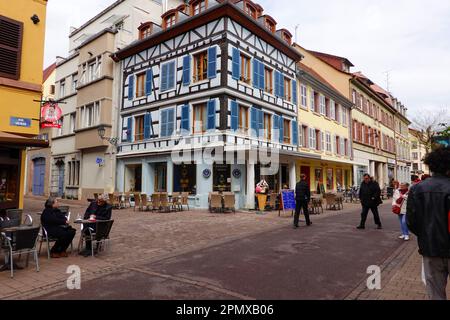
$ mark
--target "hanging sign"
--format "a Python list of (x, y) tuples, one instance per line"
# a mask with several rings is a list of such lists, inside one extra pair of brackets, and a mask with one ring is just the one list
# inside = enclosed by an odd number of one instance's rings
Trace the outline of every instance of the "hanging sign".
[(62, 116), (62, 111), (56, 103), (48, 102), (41, 108), (41, 128), (61, 128), (61, 125), (60, 120)]

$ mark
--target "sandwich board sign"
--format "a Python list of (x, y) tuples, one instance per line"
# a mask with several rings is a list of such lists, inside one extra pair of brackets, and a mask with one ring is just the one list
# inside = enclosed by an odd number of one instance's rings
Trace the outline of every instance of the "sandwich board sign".
[[(295, 198), (295, 192), (296, 191), (292, 190), (285, 189), (281, 191), (281, 209), (285, 214), (287, 210), (288, 211), (291, 211), (292, 216), (296, 207)], [(279, 217), (281, 212), (279, 210)]]

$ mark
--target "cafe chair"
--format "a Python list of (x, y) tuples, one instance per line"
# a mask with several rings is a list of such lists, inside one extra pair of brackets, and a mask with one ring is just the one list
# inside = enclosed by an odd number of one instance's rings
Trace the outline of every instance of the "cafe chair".
[(223, 204), (224, 202), (223, 209), (226, 210), (230, 210), (234, 213), (236, 213), (235, 206), (235, 194), (232, 192), (224, 192), (223, 195)]
[(189, 211), (189, 206), (188, 201), (189, 193), (187, 192), (182, 192), (181, 195), (181, 209), (183, 209), (183, 206), (186, 206), (188, 211)]
[(99, 220), (95, 222), (95, 229), (91, 227), (88, 227), (88, 234), (83, 236), (82, 233), (80, 240), (84, 237), (84, 241), (89, 240), (91, 241), (91, 254), (94, 258), (94, 244), (96, 244), (97, 249), (97, 253), (104, 251), (109, 248), (109, 244), (110, 240), (109, 236), (114, 220)]
[(222, 210), (222, 196), (218, 193), (211, 193), (210, 196), (210, 200), (209, 211), (212, 212), (217, 212), (217, 211), (221, 212)]
[(165, 213), (166, 212), (170, 212), (171, 210), (171, 208), (168, 199), (168, 194), (165, 192), (161, 192), (160, 195), (160, 211), (163, 211), (161, 210), (166, 209)]
[(6, 217), (10, 219), (11, 220), (18, 220), (20, 221), (19, 226), (22, 221), (23, 214), (23, 210), (21, 209), (7, 209), (6, 212)]
[(326, 209), (329, 210), (337, 210), (339, 204), (338, 203), (336, 200), (336, 196), (337, 195), (328, 193), (326, 194), (325, 195), (326, 205)]
[[(45, 242), (47, 247), (47, 258), (48, 260), (51, 259), (50, 250), (50, 244), (55, 242), (58, 240), (57, 239), (50, 236), (49, 236), (47, 231), (42, 225), (41, 227), (41, 231), (39, 234), (39, 243), (40, 241), (38, 253), (40, 256), (41, 252), (42, 244), (43, 243)], [(73, 241), (70, 246), (71, 248), (71, 254), (73, 251)]]
[(33, 227), (35, 228), (23, 229), (19, 229), (9, 233), (11, 234), (8, 237), (3, 231), (1, 234), (2, 240), (5, 244), (4, 248), (6, 248), (9, 252), (8, 261), (10, 265), (11, 277), (12, 279), (14, 276), (14, 262), (13, 256), (18, 255), (27, 254), (26, 265), (28, 268), (29, 254), (32, 252), (36, 266), (36, 271), (39, 272), (39, 264), (37, 251), (36, 247), (39, 233), (39, 227)]
[(149, 207), (148, 201), (147, 194), (143, 193), (141, 195), (140, 201), (141, 199), (140, 203), (141, 207), (141, 211), (147, 211), (149, 210), (148, 205)]
[(180, 192), (173, 192), (172, 195), (172, 202), (171, 204), (173, 209), (176, 211), (176, 210), (180, 211), (182, 210), (181, 199), (180, 200), (181, 195)]
[(59, 206), (59, 209), (61, 212), (62, 213), (65, 215), (67, 215), (69, 213), (70, 209), (70, 207), (68, 206)]

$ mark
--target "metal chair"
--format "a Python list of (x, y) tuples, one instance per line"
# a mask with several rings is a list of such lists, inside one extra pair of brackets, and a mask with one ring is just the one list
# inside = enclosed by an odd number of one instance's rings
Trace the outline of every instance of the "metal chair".
[(39, 227), (33, 227), (35, 228), (18, 229), (9, 233), (11, 234), (7, 236), (3, 231), (1, 234), (2, 239), (5, 243), (4, 249), (5, 248), (9, 250), (8, 262), (10, 263), (11, 277), (12, 279), (14, 275), (14, 266), (13, 257), (16, 255), (27, 254), (26, 266), (28, 266), (29, 256), (30, 253), (33, 253), (34, 258), (36, 265), (36, 271), (39, 272), (39, 264), (36, 246), (39, 233)]
[[(40, 241), (38, 253), (40, 256), (42, 245), (42, 244), (44, 241), (47, 245), (47, 258), (49, 259), (51, 258), (50, 251), (50, 244), (57, 241), (57, 238), (54, 238), (48, 235), (48, 233), (44, 226), (41, 226), (41, 231), (39, 234), (39, 239), (40, 237), (39, 243)], [(70, 245), (71, 249), (71, 254), (73, 251), (73, 241)]]
[(21, 209), (7, 209), (6, 212), (6, 217), (12, 220), (14, 220), (19, 219), (20, 223), (22, 222), (23, 212), (23, 210)]
[[(95, 222), (95, 229), (89, 226), (88, 229), (89, 235), (84, 235), (85, 241), (88, 236), (91, 243), (91, 254), (94, 258), (94, 243), (96, 244), (99, 252), (105, 250), (109, 245), (110, 240), (109, 236), (114, 220), (101, 220)], [(80, 237), (83, 238), (83, 233)]]

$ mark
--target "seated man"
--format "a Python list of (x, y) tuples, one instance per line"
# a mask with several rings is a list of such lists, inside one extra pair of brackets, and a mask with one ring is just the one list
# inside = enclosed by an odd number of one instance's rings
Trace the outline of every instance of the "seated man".
[[(85, 220), (90, 219), (92, 216), (96, 220), (110, 220), (112, 213), (112, 206), (107, 203), (108, 198), (109, 200), (108, 194), (102, 194), (104, 195), (99, 195), (97, 201), (93, 201), (89, 206), (86, 211), (84, 217)], [(86, 246), (85, 250), (81, 251), (80, 254), (86, 257), (91, 255), (91, 251), (92, 247), (91, 241), (86, 240)], [(89, 235), (89, 228), (93, 228), (95, 233), (96, 224), (85, 224), (82, 232), (86, 235)]]

